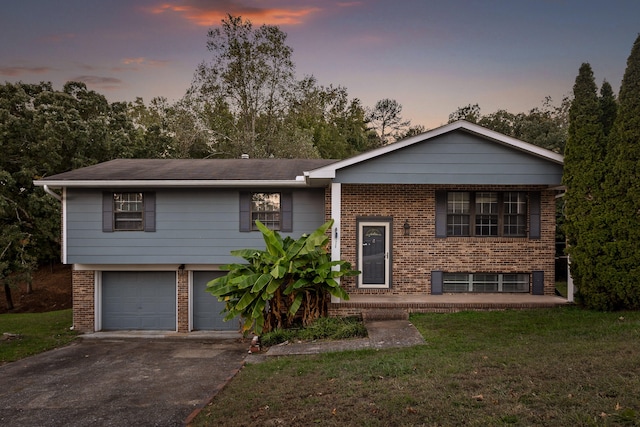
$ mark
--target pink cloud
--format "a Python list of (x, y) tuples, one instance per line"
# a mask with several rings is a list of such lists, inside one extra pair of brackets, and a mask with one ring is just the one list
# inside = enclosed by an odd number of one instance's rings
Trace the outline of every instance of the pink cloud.
[(8, 76), (13, 77), (19, 76), (27, 74), (43, 74), (51, 71), (52, 69), (48, 67), (33, 67), (17, 66), (12, 67), (0, 67), (0, 75)]
[(157, 60), (151, 59), (144, 57), (137, 57), (135, 58), (124, 58), (120, 61), (126, 65), (146, 65), (154, 67), (162, 67), (167, 65), (170, 61), (162, 60)]
[(229, 14), (242, 16), (244, 18), (256, 23), (278, 25), (295, 25), (302, 24), (305, 18), (316, 12), (321, 10), (315, 7), (297, 8), (263, 8), (248, 6), (239, 1), (231, 0), (218, 1), (213, 4), (211, 2), (195, 0), (188, 0), (179, 4), (174, 2), (169, 2), (161, 4), (150, 9), (150, 12), (155, 14), (174, 13), (179, 14), (189, 21), (199, 26), (210, 26), (219, 24), (221, 20)]

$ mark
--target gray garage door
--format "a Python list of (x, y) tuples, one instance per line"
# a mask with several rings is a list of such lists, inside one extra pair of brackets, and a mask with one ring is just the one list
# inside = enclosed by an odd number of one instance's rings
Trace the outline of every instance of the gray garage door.
[(176, 277), (174, 272), (102, 272), (102, 330), (176, 330)]
[(223, 321), (225, 315), (220, 313), (224, 308), (224, 303), (218, 301), (217, 298), (206, 291), (206, 284), (215, 278), (223, 276), (226, 272), (202, 271), (197, 271), (193, 273), (193, 330), (239, 330), (239, 323), (238, 319), (231, 320), (227, 322)]

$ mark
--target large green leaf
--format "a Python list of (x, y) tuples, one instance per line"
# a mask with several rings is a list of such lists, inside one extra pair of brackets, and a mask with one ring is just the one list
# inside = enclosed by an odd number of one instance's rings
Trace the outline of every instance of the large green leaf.
[(262, 274), (256, 281), (254, 285), (251, 290), (252, 293), (260, 292), (269, 282), (272, 278), (273, 277), (269, 274)]
[(254, 305), (253, 308), (251, 315), (251, 318), (255, 319), (263, 316), (266, 305), (266, 301), (262, 300), (263, 299), (258, 299)]
[(274, 277), (274, 278), (279, 279), (283, 278), (287, 272), (287, 268), (279, 263), (276, 263), (271, 270), (270, 274)]
[(302, 293), (297, 294), (289, 309), (288, 313), (290, 316), (294, 316), (297, 312), (301, 305), (304, 293), (300, 292)]
[(258, 220), (256, 220), (256, 224), (258, 228), (261, 232), (266, 245), (266, 250), (269, 254), (280, 257), (284, 256), (284, 250), (282, 244), (282, 240), (278, 237), (276, 232), (268, 228)]
[(298, 239), (294, 241), (287, 247), (286, 252), (286, 258), (288, 259), (292, 259), (296, 257), (299, 253), (301, 249), (305, 246), (305, 244), (307, 237), (305, 234)]
[(338, 286), (339, 287), (328, 287), (326, 290), (333, 296), (340, 298), (344, 300), (349, 300), (349, 296), (346, 291), (342, 288)]
[(235, 306), (235, 310), (237, 310), (241, 312), (249, 306), (259, 295), (258, 293), (254, 294), (249, 292), (246, 292)]
[(231, 255), (248, 260), (249, 261), (253, 260), (255, 257), (259, 256), (259, 252), (261, 252), (254, 249), (241, 249), (237, 250), (234, 250), (230, 251)]
[(266, 289), (266, 294), (270, 296), (269, 297), (273, 296), (274, 293), (282, 283), (282, 279), (276, 279), (274, 278), (269, 284)]
[(307, 237), (304, 248), (305, 252), (301, 251), (300, 254), (308, 253), (314, 251), (318, 247), (324, 247), (329, 239), (325, 232), (334, 224), (333, 218), (325, 223)]
[(253, 286), (260, 276), (260, 274), (250, 274), (252, 275), (243, 276), (236, 278), (240, 280), (233, 279), (232, 282), (237, 283), (239, 289), (245, 289)]

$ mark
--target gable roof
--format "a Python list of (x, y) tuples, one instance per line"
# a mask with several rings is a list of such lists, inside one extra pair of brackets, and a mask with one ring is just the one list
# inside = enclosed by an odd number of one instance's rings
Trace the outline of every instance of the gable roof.
[(328, 159), (117, 159), (106, 162), (62, 173), (36, 181), (36, 185), (55, 187), (126, 187), (136, 186), (140, 187), (161, 186), (165, 187), (198, 186), (224, 187), (229, 186), (269, 186), (273, 185), (288, 186), (305, 186), (304, 172), (325, 166), (336, 161)]
[(370, 160), (437, 137), (455, 131), (461, 131), (482, 137), (488, 141), (508, 147), (542, 159), (559, 165), (563, 165), (563, 156), (554, 152), (532, 144), (502, 134), (463, 120), (460, 120), (423, 133), (380, 148), (369, 151), (353, 157), (332, 163), (314, 170), (308, 171), (305, 175), (309, 180), (320, 179), (332, 179), (336, 177), (336, 171)]

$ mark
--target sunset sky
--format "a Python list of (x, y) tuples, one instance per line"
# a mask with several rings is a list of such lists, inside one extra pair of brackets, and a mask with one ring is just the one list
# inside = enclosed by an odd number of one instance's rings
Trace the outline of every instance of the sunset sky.
[(517, 114), (540, 106), (547, 95), (557, 103), (570, 92), (581, 63), (590, 62), (599, 86), (605, 78), (618, 91), (632, 45), (640, 30), (640, 1), (636, 0), (343, 0), (63, 0), (3, 1), (0, 17), (0, 82), (52, 82), (57, 90), (70, 80), (82, 81), (112, 102), (164, 96), (173, 102), (181, 97), (189, 86), (197, 65), (210, 57), (206, 47), (206, 33), (228, 13), (248, 18), (256, 27), (264, 23), (277, 25), (288, 35), (298, 78), (313, 74), (321, 85), (338, 85), (346, 87), (351, 98), (358, 98), (369, 108), (384, 97), (397, 100), (403, 107), (403, 117), (431, 129), (447, 122), (450, 113), (467, 104), (479, 103), (485, 115), (502, 108)]

